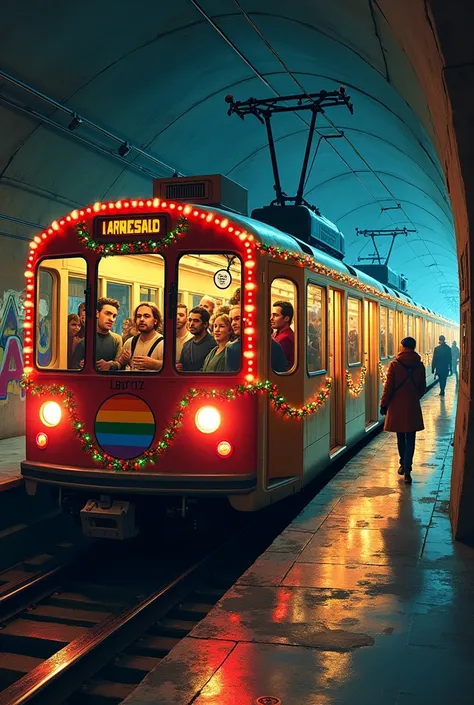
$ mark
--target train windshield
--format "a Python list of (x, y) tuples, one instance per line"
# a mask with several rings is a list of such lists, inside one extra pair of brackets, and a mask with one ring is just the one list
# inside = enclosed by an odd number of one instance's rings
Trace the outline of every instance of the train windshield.
[(178, 262), (178, 296), (176, 330), (175, 362), (177, 371), (184, 373), (237, 373), (241, 366), (241, 304), (240, 293), (242, 270), (242, 262), (235, 253), (201, 253), (183, 255)]
[(98, 279), (97, 286), (98, 295), (96, 309), (95, 368), (101, 372), (116, 371), (146, 372), (158, 372), (162, 369), (164, 354), (164, 300), (165, 260), (161, 254), (131, 254), (107, 257), (100, 260), (97, 272)]
[(87, 269), (87, 262), (81, 257), (64, 257), (43, 260), (37, 270), (36, 341), (36, 364), (40, 369), (61, 370), (74, 369), (73, 362), (74, 350), (81, 340), (85, 345), (85, 296)]

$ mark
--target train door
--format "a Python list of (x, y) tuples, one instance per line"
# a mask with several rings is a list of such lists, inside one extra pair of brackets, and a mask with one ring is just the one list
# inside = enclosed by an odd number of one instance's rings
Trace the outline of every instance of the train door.
[[(304, 292), (304, 271), (301, 267), (270, 262), (268, 270), (270, 282), (267, 321), (267, 342), (269, 350), (269, 362), (268, 377), (288, 404), (298, 407), (304, 405), (304, 378), (306, 367), (305, 352), (307, 346), (302, 344), (305, 327), (306, 308)], [(303, 474), (303, 442), (304, 424), (289, 420), (276, 411), (269, 400), (267, 452), (267, 487), (273, 487)], [(292, 334), (281, 340), (281, 347), (272, 346), (270, 336), (270, 319), (275, 316), (273, 331), (282, 334), (283, 329), (277, 327), (285, 318)]]
[(364, 302), (364, 338), (365, 364), (367, 368), (367, 372), (365, 386), (365, 424), (366, 428), (370, 427), (378, 421), (378, 392), (379, 386), (378, 382), (379, 342), (378, 309), (377, 303), (366, 299)]
[(345, 444), (345, 369), (344, 365), (345, 355), (345, 331), (343, 311), (344, 301), (344, 296), (342, 291), (330, 288), (328, 300), (328, 327), (329, 349), (329, 373), (332, 380), (332, 388), (330, 398), (330, 450), (332, 454)]

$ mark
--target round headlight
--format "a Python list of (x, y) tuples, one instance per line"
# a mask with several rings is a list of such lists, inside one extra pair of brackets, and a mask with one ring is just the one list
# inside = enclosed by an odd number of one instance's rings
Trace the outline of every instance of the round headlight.
[(210, 406), (201, 407), (197, 412), (195, 416), (195, 424), (199, 431), (208, 434), (215, 432), (220, 426), (221, 420), (221, 416), (217, 409)]
[(40, 412), (40, 419), (46, 426), (51, 427), (57, 426), (60, 422), (62, 413), (60, 405), (56, 402), (52, 401), (49, 401), (44, 403), (41, 407)]

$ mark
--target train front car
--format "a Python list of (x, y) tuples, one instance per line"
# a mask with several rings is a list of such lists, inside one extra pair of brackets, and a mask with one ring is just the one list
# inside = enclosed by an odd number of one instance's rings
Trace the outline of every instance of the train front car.
[[(24, 385), (28, 388), (26, 460), (21, 465), (28, 492), (33, 495), (40, 482), (58, 491), (61, 502), (80, 514), (84, 531), (88, 535), (126, 538), (134, 535), (142, 518), (179, 512), (183, 515), (212, 498), (252, 493), (257, 486), (259, 449), (257, 380), (256, 287), (258, 266), (252, 234), (231, 225), (223, 213), (155, 200), (98, 204), (70, 214), (33, 239), (27, 265)], [(236, 320), (230, 329), (227, 314), (220, 318), (213, 338), (208, 333), (209, 316), (237, 301), (242, 311), (242, 330)], [(219, 352), (230, 336), (237, 339), (230, 356)], [(153, 352), (147, 342), (156, 342)]]

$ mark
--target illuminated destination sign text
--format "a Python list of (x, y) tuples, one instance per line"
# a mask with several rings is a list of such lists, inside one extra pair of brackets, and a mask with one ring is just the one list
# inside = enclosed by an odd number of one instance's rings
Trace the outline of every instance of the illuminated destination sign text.
[(95, 223), (95, 232), (97, 237), (144, 236), (155, 236), (166, 231), (166, 218), (163, 216), (145, 214), (141, 215), (113, 217), (97, 217)]

